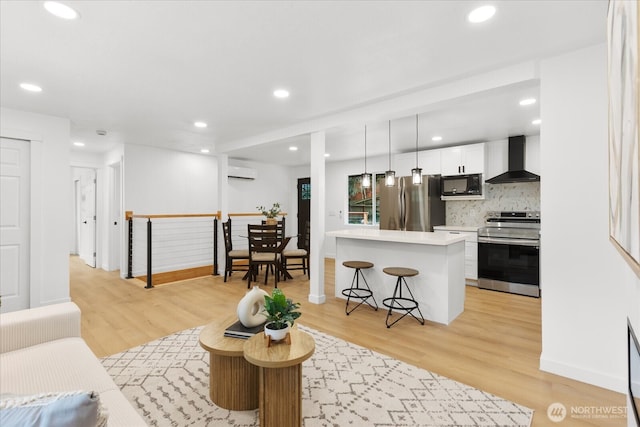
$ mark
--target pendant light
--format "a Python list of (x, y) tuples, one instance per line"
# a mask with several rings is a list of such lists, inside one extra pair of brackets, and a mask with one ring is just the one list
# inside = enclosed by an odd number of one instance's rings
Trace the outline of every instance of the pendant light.
[(387, 187), (391, 187), (395, 185), (395, 171), (391, 170), (391, 140), (390, 119), (388, 123), (389, 137), (389, 168), (390, 169), (385, 172), (385, 184)]
[(416, 168), (415, 168), (411, 170), (412, 178), (412, 183), (416, 185), (422, 184), (422, 169), (418, 167), (418, 116), (416, 113), (416, 164)]
[(361, 176), (361, 184), (363, 188), (369, 188), (371, 187), (371, 183), (372, 175), (369, 173), (367, 173), (366, 160), (367, 135), (366, 124), (365, 126), (364, 141), (365, 145), (364, 156), (364, 172)]

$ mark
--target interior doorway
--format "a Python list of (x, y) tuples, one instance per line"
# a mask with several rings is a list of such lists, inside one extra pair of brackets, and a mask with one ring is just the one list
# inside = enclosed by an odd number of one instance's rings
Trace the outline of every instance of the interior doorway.
[(310, 221), (310, 212), (311, 188), (310, 177), (298, 179), (297, 188), (297, 204), (298, 208), (297, 219), (298, 234), (301, 236), (298, 240), (298, 248), (304, 248), (305, 237), (302, 233), (306, 233), (307, 228), (306, 225), (307, 221)]
[(75, 204), (75, 223), (76, 236), (75, 247), (80, 258), (88, 265), (95, 268), (96, 264), (96, 205), (97, 173), (95, 169), (89, 168), (73, 168)]

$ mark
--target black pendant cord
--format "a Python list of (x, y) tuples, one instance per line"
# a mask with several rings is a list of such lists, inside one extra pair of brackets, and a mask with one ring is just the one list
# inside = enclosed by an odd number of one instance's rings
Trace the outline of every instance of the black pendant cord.
[(416, 169), (418, 169), (418, 116), (416, 113)]
[(388, 169), (390, 172), (391, 168), (391, 134), (390, 125), (390, 121), (389, 119), (388, 126), (388, 130), (389, 136), (388, 141), (389, 146), (388, 161)]
[(365, 168), (364, 169), (365, 175), (367, 172), (367, 128), (365, 124), (364, 140), (365, 144), (364, 161)]

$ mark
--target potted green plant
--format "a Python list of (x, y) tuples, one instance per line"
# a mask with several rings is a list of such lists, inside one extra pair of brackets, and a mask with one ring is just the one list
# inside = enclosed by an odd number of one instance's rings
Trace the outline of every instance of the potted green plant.
[(266, 335), (270, 336), (272, 341), (278, 341), (284, 339), (290, 328), (302, 314), (298, 311), (300, 304), (294, 302), (285, 296), (281, 289), (275, 288), (271, 296), (265, 295), (265, 300), (264, 313), (268, 319), (264, 329)]
[(278, 202), (277, 202), (269, 209), (263, 206), (258, 206), (256, 207), (261, 213), (263, 215), (267, 218), (267, 224), (275, 224), (276, 222), (275, 218), (280, 214), (281, 210), (280, 206)]

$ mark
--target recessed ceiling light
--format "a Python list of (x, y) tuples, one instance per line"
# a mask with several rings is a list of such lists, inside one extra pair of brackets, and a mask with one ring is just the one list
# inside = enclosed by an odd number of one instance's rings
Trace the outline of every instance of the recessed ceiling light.
[(535, 125), (537, 125), (541, 124), (541, 119), (534, 119), (531, 123)]
[(470, 12), (467, 16), (467, 20), (472, 23), (480, 23), (488, 20), (493, 17), (496, 12), (496, 8), (491, 5), (486, 5), (479, 7)]
[(329, 153), (325, 153), (324, 155), (325, 159), (326, 157), (330, 157), (330, 154)]
[(210, 150), (206, 148), (204, 148), (199, 151), (204, 154), (210, 153)]
[(443, 138), (440, 136), (433, 136), (432, 139), (432, 141), (437, 142), (437, 141), (441, 141)]
[(21, 83), (20, 86), (23, 89), (32, 92), (42, 92), (42, 88), (39, 86), (34, 84), (28, 83)]
[(536, 103), (536, 99), (534, 98), (526, 98), (528, 99), (524, 99), (519, 102), (519, 105), (524, 106), (532, 105)]
[(288, 90), (284, 89), (278, 89), (274, 90), (273, 94), (275, 97), (283, 99), (284, 98), (288, 98), (290, 94)]
[(194, 122), (194, 126), (200, 128), (205, 128), (207, 127), (207, 123), (198, 121), (196, 122)]
[(296, 146), (290, 146), (289, 149), (291, 151), (297, 151), (298, 149), (298, 147)]
[(57, 17), (69, 20), (76, 19), (79, 15), (77, 11), (70, 7), (64, 4), (58, 2), (52, 1), (45, 1), (43, 5), (46, 10)]
[(79, 147), (84, 147), (85, 145), (85, 143), (77, 141), (78, 142), (74, 142), (73, 145)]

